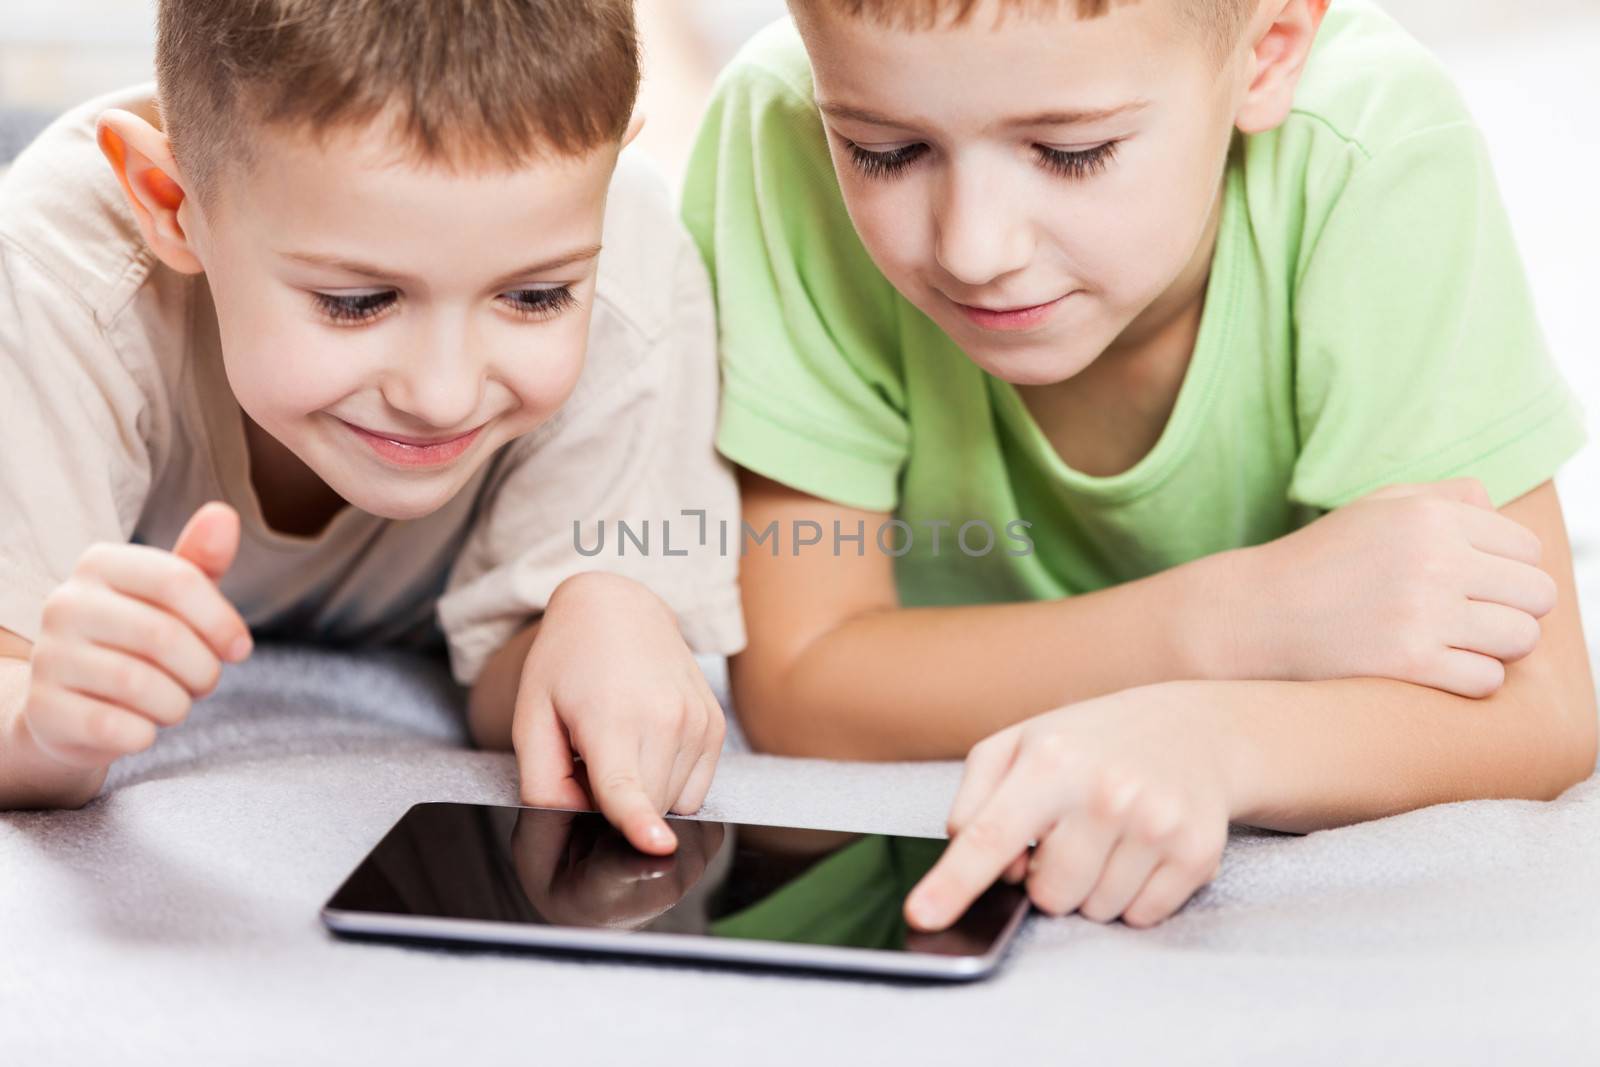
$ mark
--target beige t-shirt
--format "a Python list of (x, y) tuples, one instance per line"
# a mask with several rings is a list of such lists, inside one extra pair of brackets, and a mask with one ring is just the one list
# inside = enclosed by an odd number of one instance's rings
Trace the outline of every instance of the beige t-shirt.
[[(0, 626), (35, 641), (43, 601), (96, 541), (136, 541), (169, 549), (189, 516), (206, 500), (221, 499), (238, 509), (243, 526), (239, 557), (220, 585), (258, 636), (349, 645), (427, 646), (445, 638), (456, 680), (470, 685), (491, 653), (540, 610), (561, 580), (580, 571), (606, 570), (642, 581), (675, 610), (694, 651), (731, 654), (745, 642), (736, 584), (737, 552), (721, 550), (719, 523), (739, 529), (735, 481), (713, 448), (718, 386), (713, 305), (703, 263), (678, 222), (663, 181), (643, 160), (625, 151), (610, 189), (586, 364), (572, 398), (549, 422), (498, 450), (454, 499), (431, 515), (390, 521), (347, 506), (315, 537), (290, 536), (267, 526), (251, 482), (242, 413), (227, 383), (207, 281), (163, 267), (145, 244), (93, 137), (101, 110), (149, 103), (146, 87), (91, 102), (61, 118), (19, 157), (0, 185)], [(618, 538), (617, 520), (627, 521), (635, 537)]]

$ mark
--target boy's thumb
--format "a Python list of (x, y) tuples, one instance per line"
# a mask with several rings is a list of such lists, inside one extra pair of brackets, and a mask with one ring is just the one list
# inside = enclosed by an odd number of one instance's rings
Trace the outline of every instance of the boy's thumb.
[(224, 502), (212, 501), (201, 506), (188, 521), (178, 537), (172, 550), (174, 554), (195, 564), (214, 581), (220, 580), (231, 566), (238, 549), (240, 534), (240, 521), (236, 511)]

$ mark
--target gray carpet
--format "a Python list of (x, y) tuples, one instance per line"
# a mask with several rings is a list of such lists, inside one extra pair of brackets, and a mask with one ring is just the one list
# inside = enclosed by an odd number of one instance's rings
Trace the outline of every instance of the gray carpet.
[[(119, 764), (104, 796), (80, 812), (0, 815), (0, 1060), (21, 1064), (545, 1063), (575, 1064), (1056, 1063), (1594, 1063), (1600, 1048), (1600, 778), (1551, 803), (1483, 802), (1442, 807), (1308, 837), (1235, 834), (1220, 878), (1174, 919), (1151, 931), (1034, 917), (996, 979), (950, 988), (676, 966), (425, 949), (336, 941), (318, 925), (317, 907), (393, 820), (416, 800), (516, 802), (512, 758), (463, 749), (453, 693), (439, 667), (406, 659), (266, 647), (149, 752)], [(705, 815), (842, 829), (937, 833), (959, 773), (957, 764), (855, 766), (728, 753)]]

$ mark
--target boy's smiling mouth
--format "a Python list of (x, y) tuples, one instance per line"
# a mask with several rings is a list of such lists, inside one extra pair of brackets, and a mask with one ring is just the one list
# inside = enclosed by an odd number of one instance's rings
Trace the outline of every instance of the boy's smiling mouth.
[(1044, 324), (1057, 308), (1061, 306), (1076, 290), (1043, 303), (1000, 308), (966, 304), (952, 300), (953, 304), (973, 323), (983, 329), (1000, 332), (1014, 332), (1032, 329)]
[(416, 468), (440, 466), (454, 461), (470, 448), (484, 427), (480, 426), (466, 433), (447, 437), (427, 438), (376, 432), (340, 419), (341, 423), (367, 444), (379, 458), (393, 465)]

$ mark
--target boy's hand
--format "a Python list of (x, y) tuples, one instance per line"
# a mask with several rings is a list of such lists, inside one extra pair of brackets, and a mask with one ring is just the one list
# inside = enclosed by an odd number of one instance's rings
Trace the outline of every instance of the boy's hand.
[(1491, 696), (1504, 682), (1506, 664), (1530, 654), (1541, 636), (1538, 619), (1552, 611), (1556, 601), (1556, 582), (1538, 566), (1541, 542), (1531, 531), (1496, 511), (1482, 485), (1472, 478), (1437, 483), (1389, 486), (1338, 509), (1282, 539), (1235, 554), (1229, 581), (1245, 591), (1237, 619), (1227, 627), (1233, 652), (1230, 677), (1299, 680), (1366, 676), (1394, 678), (1470, 697)]
[(931, 932), (949, 927), (996, 878), (1023, 882), (1034, 905), (1053, 916), (1076, 910), (1093, 921), (1107, 922), (1121, 916), (1128, 925), (1148, 926), (1167, 918), (1216, 875), (1227, 836), (1232, 790), (1222, 734), (1193, 710), (1177, 706), (1162, 686), (1127, 690), (1039, 715), (991, 736), (972, 748), (949, 818), (950, 846), (907, 898), (905, 918), (915, 928)]
[(72, 574), (44, 602), (41, 633), (32, 648), (30, 686), (22, 712), (27, 730), (43, 753), (68, 766), (86, 770), (101, 770), (122, 756), (148, 748), (160, 727), (176, 725), (186, 717), (193, 700), (212, 692), (220, 676), (221, 661), (241, 662), (252, 650), (247, 626), (216, 584), (231, 565), (239, 544), (239, 518), (231, 507), (215, 502), (201, 506), (186, 524), (171, 552), (144, 545), (100, 543), (85, 550)]
[(641, 851), (661, 855), (673, 852), (677, 841), (661, 815), (668, 810), (684, 814), (698, 810), (709, 788), (726, 731), (722, 710), (682, 637), (672, 611), (644, 586), (613, 574), (587, 573), (566, 580), (552, 595), (523, 669), (512, 726), (512, 744), (517, 753), (524, 804), (582, 809), (596, 806)]

